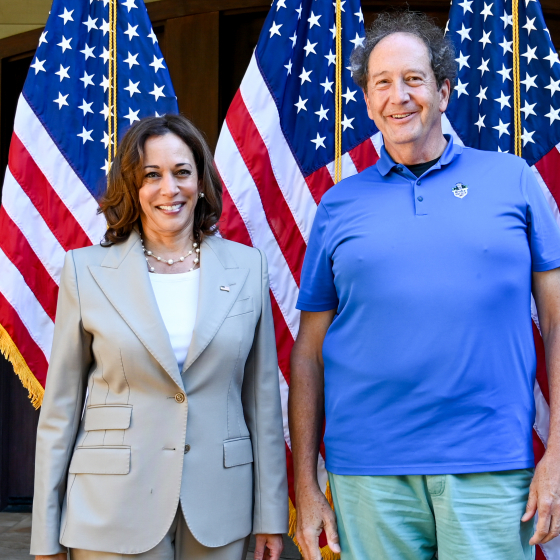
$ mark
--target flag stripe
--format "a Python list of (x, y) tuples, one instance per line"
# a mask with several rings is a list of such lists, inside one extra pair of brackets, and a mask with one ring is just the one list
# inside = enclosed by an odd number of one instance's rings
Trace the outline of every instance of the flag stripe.
[(539, 161), (535, 165), (555, 201), (557, 206), (560, 205), (560, 176), (559, 172), (560, 166), (560, 154), (556, 148), (554, 148)]
[(223, 184), (223, 193), (222, 197), (223, 201), (223, 205), (222, 214), (220, 220), (220, 233), (225, 238), (230, 239), (248, 246), (252, 246), (250, 235), (239, 213), (232, 200), (227, 187)]
[(534, 428), (545, 446), (547, 447), (550, 419), (550, 411), (549, 406), (543, 395), (538, 382), (534, 383), (534, 393), (536, 413)]
[(357, 146), (349, 152), (350, 155), (359, 173), (360, 172), (373, 165), (378, 161), (379, 157), (371, 139), (368, 139)]
[(317, 205), (319, 204), (324, 193), (331, 188), (334, 184), (332, 177), (325, 165), (324, 166), (306, 177), (306, 182)]
[(533, 323), (533, 333), (537, 358), (536, 379), (540, 387), (540, 389), (547, 403), (551, 402), (550, 401), (549, 385), (546, 367), (545, 352), (544, 343), (541, 335), (535, 323)]

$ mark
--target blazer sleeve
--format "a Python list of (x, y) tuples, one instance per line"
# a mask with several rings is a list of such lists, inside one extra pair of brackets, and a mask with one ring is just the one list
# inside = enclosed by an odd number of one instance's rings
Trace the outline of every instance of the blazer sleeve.
[(91, 336), (84, 331), (81, 320), (80, 301), (73, 252), (69, 251), (66, 256), (60, 284), (52, 349), (45, 391), (38, 424), (35, 469), (35, 484), (32, 521), (31, 555), (52, 555), (67, 550), (59, 543), (62, 503), (65, 495), (69, 464), (75, 442), (84, 401), (88, 372), (92, 363), (91, 349)]
[(261, 257), (261, 315), (256, 328), (253, 345), (246, 362), (242, 394), (244, 413), (252, 441), (254, 460), (254, 498), (253, 533), (277, 534), (288, 532), (288, 497), (285, 447), (275, 338), (269, 290), (267, 263), (264, 253), (259, 250)]

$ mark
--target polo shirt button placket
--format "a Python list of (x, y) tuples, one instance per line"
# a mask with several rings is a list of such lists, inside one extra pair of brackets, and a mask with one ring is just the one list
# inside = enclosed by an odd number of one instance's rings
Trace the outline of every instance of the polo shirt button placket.
[(417, 179), (413, 186), (416, 197), (415, 210), (416, 215), (426, 215), (425, 205), (418, 203), (423, 203), (424, 199), (422, 195), (418, 193), (418, 189), (422, 184), (422, 179)]

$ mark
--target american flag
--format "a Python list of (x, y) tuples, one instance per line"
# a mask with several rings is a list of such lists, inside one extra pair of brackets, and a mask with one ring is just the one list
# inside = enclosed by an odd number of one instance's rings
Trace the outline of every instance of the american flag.
[[(478, 149), (515, 153), (515, 103), (514, 31), (515, 17), (518, 24), (519, 98), (521, 154), (532, 168), (559, 224), (560, 220), (560, 62), (544, 20), (539, 0), (520, 0), (517, 14), (512, 12), (512, 1), (453, 0), (446, 32), (455, 44), (459, 71), (456, 89), (444, 120), (448, 131), (453, 133), (456, 141)], [(537, 359), (537, 372), (534, 393), (537, 411), (533, 434), (535, 460), (540, 461), (546, 448), (549, 424), (549, 389), (544, 356), (544, 346), (540, 333), (535, 303), (532, 299), (532, 311)], [(560, 560), (560, 538), (537, 548), (537, 559)]]
[[(224, 217), (221, 229), (225, 237), (264, 249), (268, 258), (271, 295), (276, 332), (290, 490), (291, 534), (295, 531), (295, 504), (290, 443), (287, 416), (287, 403), (290, 374), (289, 356), (298, 330), (299, 314), (296, 308), (303, 259), (315, 213), (321, 197), (334, 183), (334, 155), (336, 34), (342, 32), (342, 178), (357, 173), (376, 162), (382, 140), (373, 122), (368, 118), (362, 92), (352, 80), (349, 57), (355, 47), (362, 44), (365, 37), (362, 11), (359, 0), (342, 0), (342, 30), (336, 29), (335, 16), (336, 2), (305, 0), (275, 0), (267, 17), (255, 51), (241, 85), (228, 111), (216, 149), (215, 160), (224, 184)], [(321, 488), (326, 491), (327, 480), (323, 449), (317, 466)]]
[[(18, 103), (0, 209), (0, 348), (11, 360), (17, 373), (28, 390), (35, 406), (40, 405), (46, 378), (54, 327), (59, 278), (66, 250), (99, 243), (106, 229), (105, 219), (98, 215), (96, 198), (105, 190), (109, 144), (120, 138), (131, 124), (145, 116), (177, 111), (177, 102), (168, 72), (142, 0), (54, 0), (46, 27), (42, 34)], [(117, 139), (113, 131), (109, 138), (110, 106), (109, 96), (116, 82)], [(116, 54), (116, 64), (111, 75), (109, 69)]]

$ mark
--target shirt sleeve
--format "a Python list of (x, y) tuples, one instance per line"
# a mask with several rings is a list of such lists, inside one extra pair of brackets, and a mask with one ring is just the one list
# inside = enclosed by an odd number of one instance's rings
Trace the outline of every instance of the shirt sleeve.
[(560, 228), (533, 171), (525, 164), (521, 177), (521, 186), (527, 205), (527, 218), (528, 234), (532, 259), (532, 270), (536, 272), (546, 271), (560, 267)]
[(338, 308), (338, 298), (335, 286), (331, 255), (328, 247), (327, 240), (330, 219), (327, 211), (322, 203), (318, 207), (314, 221), (306, 253), (302, 270), (299, 295), (296, 308), (303, 311), (320, 312)]

